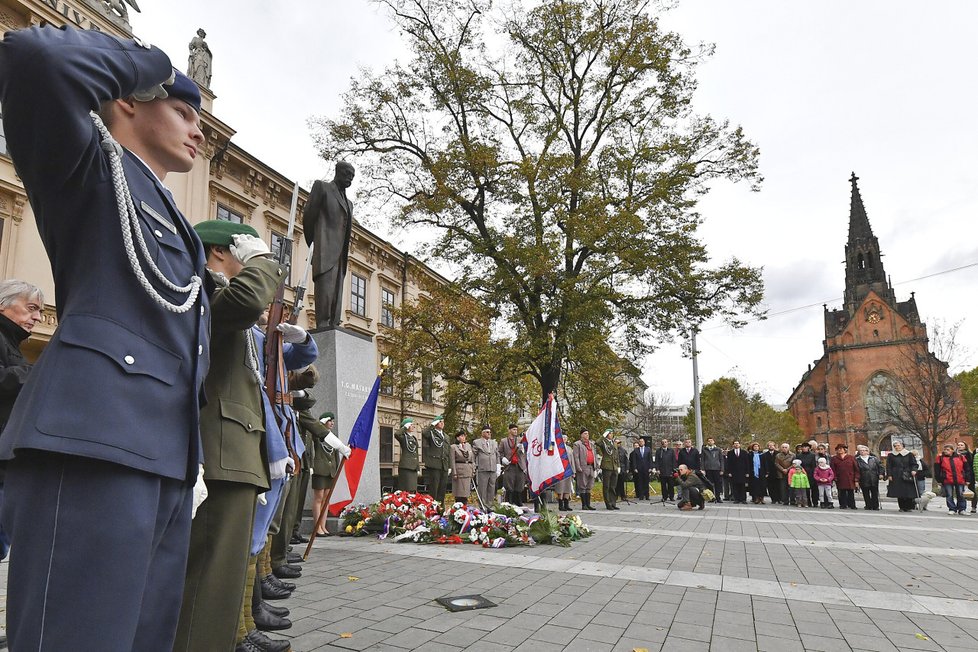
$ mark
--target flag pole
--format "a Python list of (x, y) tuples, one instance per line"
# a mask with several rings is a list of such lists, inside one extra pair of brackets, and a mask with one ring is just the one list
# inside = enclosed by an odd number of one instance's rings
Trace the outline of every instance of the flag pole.
[[(334, 492), (336, 484), (340, 477), (346, 462), (348, 458), (344, 456), (340, 461), (337, 470), (330, 487), (322, 503), (322, 507), (315, 524), (302, 559), (307, 560), (317, 536), (320, 527), (329, 534), (325, 527), (325, 522), (329, 509), (329, 503)], [(384, 356), (381, 362), (381, 369), (377, 376), (382, 376), (389, 366), (390, 362), (389, 356)]]
[(309, 539), (306, 549), (303, 555), (303, 559), (306, 560), (312, 548), (318, 533), (318, 529), (323, 529), (328, 536), (329, 532), (325, 527), (325, 521), (328, 514), (329, 503), (344, 466), (347, 458), (344, 456), (340, 461), (335, 475), (327, 493), (323, 500), (321, 509)]

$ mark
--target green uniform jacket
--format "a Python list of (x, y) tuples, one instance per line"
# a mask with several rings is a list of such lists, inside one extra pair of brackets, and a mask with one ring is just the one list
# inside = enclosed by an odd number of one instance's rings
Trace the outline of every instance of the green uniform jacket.
[(617, 448), (614, 442), (602, 436), (596, 443), (596, 448), (602, 456), (600, 468), (603, 470), (616, 470), (619, 466), (619, 460)]
[(251, 329), (272, 299), (283, 272), (276, 261), (263, 257), (255, 257), (246, 264), (240, 273), (228, 282), (212, 273), (212, 277), (218, 286), (211, 299), (211, 332), (210, 367), (204, 384), (208, 403), (201, 411), (200, 422), (205, 479), (251, 484), (261, 490), (269, 489), (268, 463), (264, 438), (264, 422), (261, 384), (250, 364), (249, 341), (253, 345)]
[(395, 434), (395, 438), (400, 446), (400, 455), (398, 465), (398, 469), (418, 471), (419, 467), (419, 457), (418, 450), (419, 446), (416, 438), (404, 428), (403, 428)]
[[(448, 440), (448, 435), (433, 426), (430, 426), (424, 430), (422, 437), (423, 447), (423, 458), (426, 468), (438, 470), (439, 469), (447, 471), (451, 469), (451, 452), (450, 448), (451, 444)], [(436, 445), (437, 440), (443, 444), (440, 447)]]
[(313, 475), (331, 477), (336, 475), (339, 463), (339, 451), (325, 445), (324, 440), (330, 431), (307, 410), (299, 413), (298, 418), (300, 429), (304, 432), (309, 432), (314, 442), (312, 446), (315, 450), (312, 467)]

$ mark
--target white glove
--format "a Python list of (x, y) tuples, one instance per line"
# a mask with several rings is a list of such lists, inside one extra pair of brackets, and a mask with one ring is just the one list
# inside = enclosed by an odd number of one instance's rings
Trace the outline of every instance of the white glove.
[(294, 474), (295, 466), (295, 461), (292, 457), (288, 457), (286, 461), (287, 470), (289, 474)]
[(199, 507), (207, 497), (208, 493), (204, 478), (204, 470), (203, 465), (200, 465), (198, 475), (193, 489), (192, 518), (194, 518)]
[(282, 458), (282, 459), (269, 463), (270, 479), (278, 479), (283, 478), (287, 475), (288, 465), (292, 458)]
[(340, 451), (344, 457), (349, 458), (352, 452), (352, 449), (341, 441), (335, 434), (329, 432), (324, 439), (325, 443), (331, 447)]
[(305, 341), (308, 336), (306, 330), (299, 326), (282, 322), (277, 326), (277, 330), (283, 334), (283, 341), (287, 343), (297, 344), (305, 342)]
[(232, 236), (232, 245), (228, 248), (235, 259), (244, 264), (256, 256), (271, 254), (267, 244), (259, 238), (246, 234), (237, 234)]
[(263, 492), (257, 496), (257, 503), (263, 506), (267, 505), (267, 502), (266, 493)]
[(133, 94), (133, 99), (142, 102), (148, 102), (157, 99), (164, 99), (168, 97), (169, 93), (166, 87), (171, 86), (175, 81), (175, 71), (172, 71), (169, 79), (151, 88), (138, 91)]

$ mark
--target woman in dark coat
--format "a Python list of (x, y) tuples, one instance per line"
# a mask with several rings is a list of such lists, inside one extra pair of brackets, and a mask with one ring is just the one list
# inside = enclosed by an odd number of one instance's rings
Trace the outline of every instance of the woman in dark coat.
[(759, 442), (753, 442), (749, 447), (749, 452), (748, 483), (753, 504), (764, 504), (764, 498), (766, 494), (767, 477), (770, 471), (769, 466), (768, 457), (761, 453)]
[(907, 450), (900, 441), (893, 441), (893, 451), (887, 455), (886, 473), (888, 481), (887, 496), (897, 498), (899, 507), (901, 512), (909, 512), (914, 510), (914, 500), (918, 497), (915, 477), (917, 473), (917, 462), (915, 457)]
[(849, 455), (847, 445), (840, 443), (835, 447), (836, 453), (830, 460), (830, 465), (835, 474), (835, 480), (841, 509), (856, 509), (855, 500), (855, 489), (860, 476), (860, 471), (855, 457)]

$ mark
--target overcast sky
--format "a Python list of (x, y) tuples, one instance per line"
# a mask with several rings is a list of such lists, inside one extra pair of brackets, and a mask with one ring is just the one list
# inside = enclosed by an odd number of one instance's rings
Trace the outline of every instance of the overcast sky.
[[(973, 222), (978, 208), (975, 47), (978, 3), (966, 0), (925, 3), (909, 0), (682, 0), (662, 21), (691, 43), (704, 41), (716, 44), (716, 55), (700, 68), (696, 110), (740, 125), (761, 150), (762, 190), (755, 194), (742, 185), (718, 184), (699, 207), (707, 220), (701, 232), (716, 261), (734, 256), (765, 269), (766, 305), (772, 314), (814, 304), (734, 331), (708, 323), (699, 341), (701, 383), (733, 374), (775, 404), (784, 403), (808, 365), (822, 355), (822, 302), (840, 308), (844, 284), (843, 249), (847, 235), (851, 172), (855, 170), (866, 208), (900, 301), (915, 290), (919, 310), (927, 323), (964, 321), (960, 336), (973, 350), (978, 331), (978, 309), (974, 293), (978, 266), (922, 280), (912, 279), (978, 262), (978, 229)], [(132, 20), (135, 32), (167, 50), (176, 66), (186, 68), (187, 45), (198, 27), (204, 27), (214, 58), (215, 114), (238, 131), (233, 141), (288, 177), (305, 185), (326, 173), (328, 166), (313, 150), (306, 121), (312, 115), (336, 115), (350, 78), (362, 67), (378, 70), (406, 52), (387, 15), (366, 0), (207, 0), (144, 0)], [(692, 397), (691, 365), (676, 346), (665, 346), (645, 361), (644, 378), (653, 390), (678, 404)], [(367, 219), (367, 224), (399, 245), (410, 245), (403, 236)], [(970, 357), (957, 362), (969, 368), (977, 363)]]

